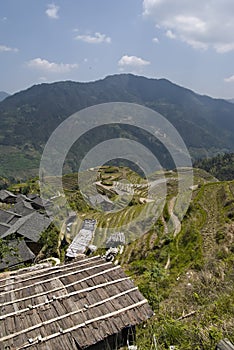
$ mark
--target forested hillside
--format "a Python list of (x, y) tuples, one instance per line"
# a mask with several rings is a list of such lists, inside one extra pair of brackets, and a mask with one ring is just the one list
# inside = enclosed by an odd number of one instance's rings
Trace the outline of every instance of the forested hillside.
[[(234, 129), (233, 117), (234, 113), (234, 105), (226, 101), (199, 95), (192, 91), (176, 85), (165, 79), (150, 79), (129, 74), (121, 74), (108, 77), (100, 81), (85, 83), (79, 83), (71, 81), (37, 85), (9, 97), (0, 103), (0, 119), (1, 123), (0, 138), (0, 176), (12, 176), (20, 178), (30, 177), (37, 174), (41, 153), (46, 142), (55, 128), (65, 119), (72, 114), (86, 107), (107, 102), (127, 102), (140, 104), (148, 107), (160, 113), (174, 125), (182, 137), (190, 151), (193, 159), (205, 156), (211, 156), (220, 152), (233, 151), (234, 147), (233, 133)], [(86, 135), (82, 142), (78, 142), (76, 148), (79, 152), (74, 151), (69, 160), (70, 171), (75, 171), (75, 164), (78, 160), (74, 154), (78, 154), (81, 159), (90, 147), (105, 139), (112, 137), (118, 137), (123, 134), (141, 142), (146, 136), (120, 126), (119, 128), (103, 128), (100, 137), (100, 132)], [(156, 140), (151, 141), (151, 146), (161, 162), (162, 148)], [(161, 164), (165, 167), (172, 167), (167, 157)]]
[(207, 171), (220, 180), (230, 180), (234, 179), (234, 153), (229, 153), (225, 154), (219, 154), (218, 156), (211, 158), (206, 159), (201, 159), (195, 162), (194, 165), (196, 168), (200, 168), (205, 170)]

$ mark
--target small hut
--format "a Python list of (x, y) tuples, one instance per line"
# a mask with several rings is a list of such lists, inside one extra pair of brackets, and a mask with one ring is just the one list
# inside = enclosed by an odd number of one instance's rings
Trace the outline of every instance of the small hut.
[(63, 350), (67, 349), (72, 350), (115, 350), (132, 343), (135, 336), (135, 326), (147, 320), (153, 313), (146, 300), (120, 266), (116, 266), (97, 256), (96, 257), (86, 258), (62, 265), (43, 267), (37, 266), (0, 275), (0, 307), (1, 311), (0, 320), (1, 325), (0, 342), (2, 349), (33, 349), (42, 350), (49, 349)]
[(66, 257), (71, 258), (76, 258), (78, 254), (82, 254), (85, 252), (89, 245), (92, 239), (95, 228), (96, 222), (96, 220), (92, 219), (85, 219), (83, 222), (81, 230), (78, 233), (74, 238), (72, 242), (69, 246), (66, 253)]
[(106, 243), (106, 247), (108, 248), (113, 247), (117, 247), (121, 245), (125, 245), (126, 241), (125, 243), (125, 234), (122, 232), (117, 232), (113, 234), (107, 239)]
[(104, 211), (109, 211), (113, 210), (114, 206), (113, 202), (111, 201), (107, 195), (102, 195), (98, 193), (98, 194), (91, 196), (88, 199), (92, 207), (96, 207), (99, 208)]

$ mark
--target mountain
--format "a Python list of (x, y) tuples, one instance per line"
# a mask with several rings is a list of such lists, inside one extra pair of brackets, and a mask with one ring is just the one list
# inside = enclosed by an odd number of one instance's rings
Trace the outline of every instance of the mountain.
[(228, 102), (233, 103), (234, 103), (234, 99), (229, 99)]
[(0, 102), (4, 100), (6, 97), (11, 96), (9, 94), (3, 91), (0, 91)]
[[(93, 82), (83, 83), (68, 81), (37, 85), (8, 97), (0, 103), (0, 119), (1, 123), (0, 138), (0, 176), (26, 177), (36, 174), (43, 147), (53, 131), (63, 120), (72, 114), (86, 107), (102, 103), (118, 101), (119, 102), (131, 102), (146, 106), (160, 113), (165, 117), (176, 127), (190, 151), (193, 158), (200, 158), (204, 156), (211, 156), (224, 151), (229, 152), (234, 151), (234, 105), (224, 100), (198, 95), (192, 91), (174, 84), (166, 79), (150, 79), (129, 74), (122, 74), (109, 76), (104, 79)], [(78, 157), (82, 158), (89, 148), (103, 140), (121, 135), (130, 135), (134, 139), (140, 141), (153, 150), (157, 149), (157, 154), (165, 167), (172, 167), (168, 156), (162, 156), (165, 150), (157, 141), (150, 142), (146, 135), (133, 130), (123, 130), (123, 126), (118, 129), (102, 128), (98, 136), (92, 133), (84, 137), (72, 154), (69, 161), (70, 169), (74, 171), (73, 167), (74, 161)]]

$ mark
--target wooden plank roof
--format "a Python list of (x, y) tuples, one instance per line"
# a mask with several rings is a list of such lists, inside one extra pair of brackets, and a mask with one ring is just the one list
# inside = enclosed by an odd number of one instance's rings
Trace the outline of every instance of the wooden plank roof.
[(115, 266), (99, 257), (92, 257), (53, 267), (30, 269), (0, 275), (0, 322), (2, 326), (0, 330), (0, 344), (3, 344), (3, 349), (55, 349), (84, 349), (95, 344), (109, 336), (117, 333), (127, 326), (139, 324), (149, 318), (153, 313), (145, 299), (124, 272), (120, 266)]

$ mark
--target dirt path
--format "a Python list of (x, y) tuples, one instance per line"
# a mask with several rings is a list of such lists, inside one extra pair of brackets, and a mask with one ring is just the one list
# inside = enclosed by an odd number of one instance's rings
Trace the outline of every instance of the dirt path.
[(175, 205), (176, 197), (174, 197), (169, 201), (168, 206), (168, 211), (170, 216), (170, 220), (172, 223), (174, 232), (173, 233), (175, 238), (177, 235), (181, 230), (181, 223), (177, 216), (174, 214), (173, 210)]
[[(206, 202), (204, 204), (202, 201), (199, 203), (202, 208), (206, 213), (206, 220), (203, 227), (201, 231), (203, 238), (203, 249), (204, 255), (208, 259), (212, 256), (216, 245), (216, 241), (215, 237), (219, 227), (219, 210), (217, 198), (217, 191), (215, 186), (211, 187), (206, 187), (204, 191), (203, 199), (206, 199)], [(209, 203), (208, 207), (207, 205), (207, 199)]]

